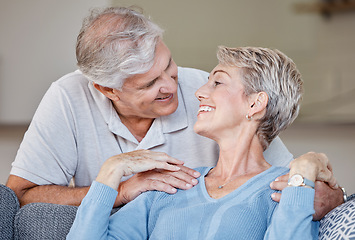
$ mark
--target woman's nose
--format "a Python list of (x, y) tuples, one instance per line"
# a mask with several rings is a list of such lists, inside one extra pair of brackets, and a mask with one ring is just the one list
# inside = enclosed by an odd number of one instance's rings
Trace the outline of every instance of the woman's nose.
[(207, 84), (204, 85), (197, 90), (195, 94), (196, 98), (200, 101), (203, 99), (209, 98), (208, 97), (208, 93), (206, 87)]

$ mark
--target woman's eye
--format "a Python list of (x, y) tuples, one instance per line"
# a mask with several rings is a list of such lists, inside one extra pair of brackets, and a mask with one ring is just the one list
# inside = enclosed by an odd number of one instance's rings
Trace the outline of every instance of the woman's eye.
[(218, 81), (214, 81), (214, 86), (216, 86), (222, 84), (222, 83)]

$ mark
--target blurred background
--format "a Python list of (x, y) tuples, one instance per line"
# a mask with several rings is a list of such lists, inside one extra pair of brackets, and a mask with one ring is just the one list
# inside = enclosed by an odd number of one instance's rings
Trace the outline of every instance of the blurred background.
[(270, 0), (266, 1), (262, 0), (182, 0), (178, 1), (166, 0), (60, 0), (0, 0), (0, 183), (5, 183), (17, 150), (29, 123), (41, 99), (51, 83), (63, 75), (76, 69), (75, 43), (83, 18), (88, 15), (90, 9), (97, 7), (116, 6), (138, 6), (165, 30), (164, 40), (172, 52), (175, 61), (179, 66), (192, 67), (210, 71), (217, 63), (215, 55), (218, 45), (235, 46), (259, 46), (279, 49), (293, 59), (302, 73), (306, 90), (299, 117), (295, 123), (280, 136), (295, 157), (308, 151), (325, 152), (331, 160), (336, 177), (341, 185), (346, 187), (349, 193), (355, 193), (355, 0)]

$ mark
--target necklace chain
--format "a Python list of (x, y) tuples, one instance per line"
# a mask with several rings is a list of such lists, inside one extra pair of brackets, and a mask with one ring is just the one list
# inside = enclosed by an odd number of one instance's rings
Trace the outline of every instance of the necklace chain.
[[(228, 181), (223, 184), (218, 186), (218, 189), (222, 189), (224, 186), (228, 184), (234, 180), (235, 180), (235, 178), (242, 176), (248, 173), (250, 171), (246, 171), (241, 174), (239, 174), (233, 177)], [(214, 169), (213, 167), (212, 172)]]
[(233, 180), (234, 180), (234, 177), (228, 181), (227, 182), (223, 184), (218, 186), (218, 189), (222, 189), (222, 188)]
[(228, 184), (234, 180), (236, 179), (234, 178), (236, 178), (245, 174), (246, 174), (246, 172), (240, 175), (235, 176), (225, 183), (221, 185), (218, 186), (218, 189), (222, 189), (224, 186)]

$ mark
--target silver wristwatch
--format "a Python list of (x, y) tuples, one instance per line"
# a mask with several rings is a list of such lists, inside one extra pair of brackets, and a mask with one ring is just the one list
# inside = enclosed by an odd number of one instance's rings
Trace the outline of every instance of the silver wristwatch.
[(288, 184), (290, 186), (295, 186), (297, 187), (308, 186), (312, 188), (314, 188), (315, 184), (314, 182), (308, 179), (303, 177), (302, 175), (298, 174), (294, 174), (290, 179), (289, 177)]

